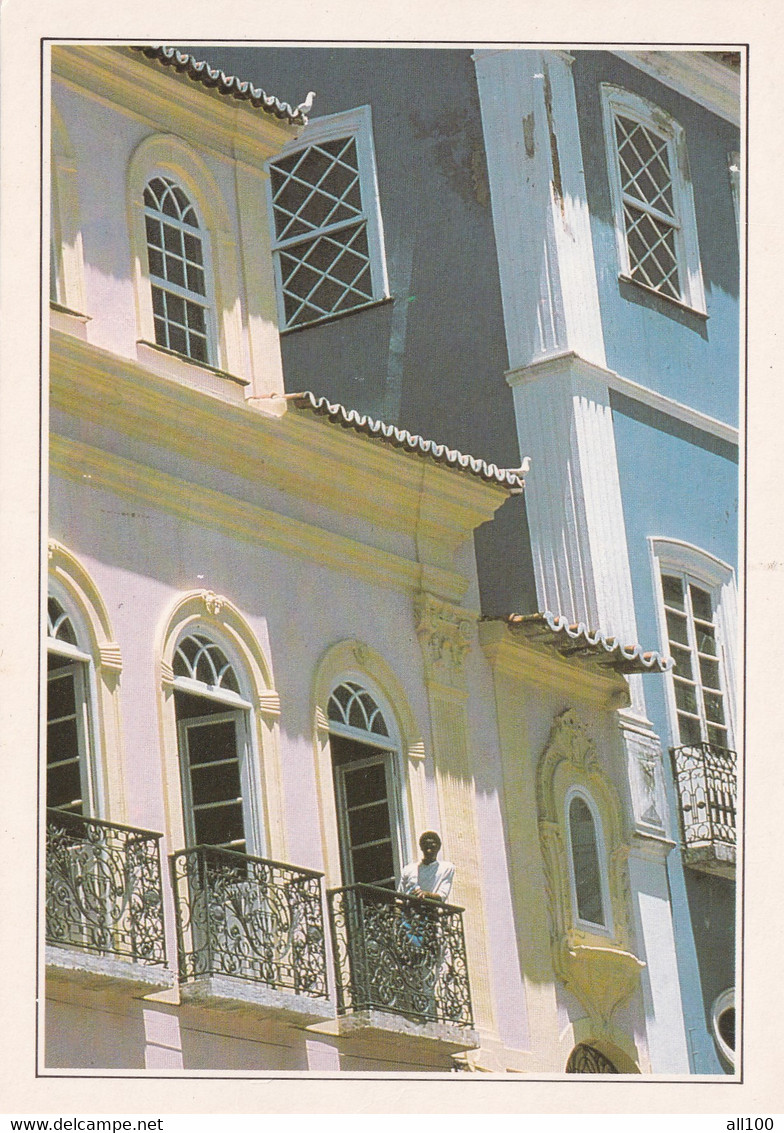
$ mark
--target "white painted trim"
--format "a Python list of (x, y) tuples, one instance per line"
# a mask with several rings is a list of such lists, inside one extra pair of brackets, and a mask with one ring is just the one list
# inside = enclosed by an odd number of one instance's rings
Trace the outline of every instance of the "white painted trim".
[(606, 360), (575, 92), (569, 59), (560, 51), (507, 51), (474, 54), (487, 160), (508, 354), (511, 366), (524, 365), (547, 354), (571, 349), (604, 366)]
[(740, 151), (732, 151), (727, 154), (728, 162), (728, 168), (738, 240), (740, 244), (741, 200), (741, 156)]
[(657, 51), (614, 51), (615, 55), (665, 85), (735, 125), (740, 127), (741, 97), (741, 77), (716, 61), (697, 51)]
[[(564, 801), (564, 816), (567, 845), (567, 861), (572, 912), (574, 923), (577, 927), (586, 929), (592, 933), (613, 938), (615, 934), (612, 904), (610, 893), (606, 848), (600, 812), (593, 798), (584, 787), (573, 785), (567, 790)], [(593, 820), (596, 850), (599, 870), (600, 892), (605, 919), (605, 923), (590, 922), (580, 917), (578, 912), (574, 856), (570, 816), (571, 802), (578, 797), (586, 804)]]
[[(651, 536), (648, 540), (660, 643), (664, 651), (668, 650), (668, 637), (661, 575), (668, 570), (681, 572), (710, 590), (713, 603), (721, 684), (727, 711), (728, 746), (734, 749), (736, 745), (737, 727), (737, 673), (736, 654), (737, 632), (737, 589), (735, 571), (731, 566), (710, 553), (682, 540)], [(668, 724), (673, 747), (679, 744), (679, 729), (675, 697), (673, 673), (665, 673), (666, 703)]]
[(609, 388), (681, 422), (738, 447), (740, 438), (738, 428), (723, 422), (617, 373), (597, 366), (569, 352), (559, 352), (520, 368), (507, 371), (506, 379), (511, 388), (547, 375), (554, 369), (560, 369), (565, 359), (572, 357), (580, 367), (592, 372), (605, 381)]
[(721, 1035), (718, 1024), (720, 1016), (729, 1009), (735, 1009), (735, 988), (725, 990), (717, 996), (711, 1008), (711, 1026), (714, 1039), (722, 1054), (729, 1063), (734, 1066), (736, 1058), (735, 1052), (725, 1041)]
[[(360, 670), (343, 670), (338, 680), (332, 682), (330, 694), (341, 684), (348, 681), (359, 685), (372, 696), (381, 712), (389, 732), (386, 738), (327, 718), (328, 734), (353, 739), (376, 752), (376, 756), (369, 754), (368, 758), (383, 760), (385, 771), (391, 827), (394, 865), (399, 879), (402, 869), (407, 863), (407, 849), (411, 844), (411, 827), (407, 807), (406, 772), (403, 748), (395, 711), (376, 683)], [(337, 824), (342, 831), (339, 843), (343, 884), (347, 884), (344, 846), (348, 844), (345, 822), (345, 800), (343, 795), (342, 776), (334, 777)]]
[(624, 204), (615, 123), (616, 114), (631, 118), (667, 143), (668, 162), (672, 190), (674, 222), (666, 221), (673, 231), (677, 256), (681, 303), (702, 314), (707, 312), (698, 245), (695, 205), (691, 180), (688, 174), (688, 160), (684, 130), (677, 121), (659, 107), (636, 94), (609, 83), (601, 83), (601, 95), (608, 175), (615, 219), (616, 242), (621, 275), (633, 278), (624, 215)]
[[(314, 325), (329, 319), (349, 314), (366, 306), (390, 297), (373, 134), (371, 105), (363, 105), (347, 111), (312, 119), (296, 138), (280, 149), (264, 166), (268, 206), (267, 210), (277, 298), (279, 326), (282, 330)], [(287, 329), (278, 251), (279, 245), (275, 227), (270, 168), (282, 158), (307, 149), (310, 145), (352, 135), (356, 144), (362, 212), (365, 218), (373, 297), (371, 302)]]
[[(236, 722), (236, 739), (242, 797), (243, 824), (247, 850), (249, 855), (264, 856), (268, 852), (269, 834), (264, 821), (265, 808), (261, 771), (262, 755), (258, 748), (254, 701), (248, 672), (242, 658), (227, 638), (211, 625), (195, 620), (180, 628), (175, 646), (183, 639), (193, 634), (201, 634), (220, 647), (232, 667), (243, 694), (232, 694), (230, 690), (219, 689), (185, 677), (175, 676), (172, 682), (173, 689), (226, 705), (227, 713), (204, 716), (205, 720), (214, 722), (230, 718)], [(185, 761), (188, 749), (181, 743), (184, 730), (191, 721), (177, 719), (177, 733), (184, 829), (189, 842), (193, 837), (193, 816), (190, 794), (190, 773)]]

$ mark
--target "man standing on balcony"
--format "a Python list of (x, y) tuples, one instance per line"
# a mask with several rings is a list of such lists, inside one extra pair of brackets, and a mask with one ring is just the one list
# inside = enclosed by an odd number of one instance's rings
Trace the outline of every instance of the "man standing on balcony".
[(454, 879), (455, 867), (451, 862), (436, 860), (441, 846), (440, 836), (435, 831), (426, 831), (420, 836), (419, 845), (422, 851), (422, 859), (418, 862), (414, 861), (404, 867), (398, 886), (398, 891), (409, 896), (428, 898), (443, 902), (448, 901)]

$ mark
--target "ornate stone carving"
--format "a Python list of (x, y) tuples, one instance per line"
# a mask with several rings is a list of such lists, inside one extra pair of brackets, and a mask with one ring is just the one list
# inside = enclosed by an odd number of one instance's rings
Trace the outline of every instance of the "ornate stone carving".
[(172, 665), (162, 659), (160, 664), (161, 670), (161, 682), (164, 687), (170, 688), (173, 686), (174, 676)]
[(471, 616), (465, 611), (428, 593), (422, 593), (414, 601), (416, 628), (425, 660), (426, 674), (429, 680), (456, 687), (464, 687), (464, 661), (473, 639), (474, 622)]
[[(540, 840), (549, 913), (551, 948), (555, 973), (580, 1000), (597, 1025), (607, 1027), (614, 1012), (633, 992), (644, 964), (631, 953), (631, 898), (627, 864), (629, 846), (624, 840), (621, 801), (592, 739), (574, 711), (568, 708), (555, 719), (537, 770), (536, 784)], [(606, 932), (575, 920), (568, 860), (569, 849), (565, 815), (567, 792), (573, 784), (586, 788), (597, 807), (603, 828), (599, 851), (606, 853), (605, 864), (611, 909)]]
[(267, 716), (279, 717), (281, 712), (279, 695), (273, 690), (267, 690), (260, 691), (258, 700), (260, 713)]
[(203, 590), (199, 592), (206, 612), (213, 617), (218, 617), (227, 600), (223, 595), (218, 595), (214, 592), (210, 590)]
[(99, 647), (99, 651), (100, 661), (102, 669), (118, 673), (122, 670), (122, 661), (120, 647), (118, 643), (114, 642), (104, 642)]
[(648, 833), (665, 834), (666, 805), (661, 761), (662, 755), (658, 739), (655, 735), (642, 733), (637, 730), (625, 727), (621, 722), (621, 728), (626, 754), (635, 825)]
[(317, 729), (321, 731), (328, 731), (329, 727), (329, 721), (324, 711), (320, 706), (316, 706), (315, 715)]
[(368, 659), (368, 651), (367, 646), (359, 642), (352, 645), (352, 653), (359, 667), (363, 669), (367, 669)]

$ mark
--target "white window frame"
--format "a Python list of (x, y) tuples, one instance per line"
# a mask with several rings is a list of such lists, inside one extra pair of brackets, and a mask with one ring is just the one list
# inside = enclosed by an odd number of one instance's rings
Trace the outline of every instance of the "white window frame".
[[(405, 849), (410, 843), (409, 833), (410, 829), (405, 804), (402, 748), (394, 714), (386, 700), (364, 674), (356, 672), (345, 672), (331, 685), (329, 697), (340, 684), (351, 682), (361, 686), (373, 698), (381, 712), (389, 733), (386, 737), (328, 719), (329, 734), (349, 738), (377, 751), (384, 761), (391, 826), (393, 858), (396, 880), (400, 878), (403, 867), (407, 864)], [(346, 847), (350, 844), (346, 819), (345, 797), (342, 788), (341, 766), (354, 767), (363, 764), (363, 759), (340, 765), (333, 764), (333, 774), (336, 785), (336, 815), (340, 832), (339, 845), (343, 884), (354, 884), (351, 861), (347, 861)], [(368, 760), (374, 758), (369, 753)]]
[[(142, 188), (143, 215), (161, 220), (182, 232), (197, 235), (201, 243), (202, 265), (205, 287), (203, 295), (169, 281), (151, 270), (149, 263), (149, 245), (145, 228), (146, 272), (150, 287), (150, 302), (152, 306), (152, 291), (153, 287), (199, 306), (204, 312), (207, 359), (202, 360), (158, 342), (155, 332), (155, 316), (153, 310), (153, 342), (162, 349), (168, 350), (198, 366), (205, 365), (217, 368), (217, 329), (215, 307), (215, 288), (211, 249), (210, 233), (197, 202), (173, 172), (161, 169), (151, 171)], [(198, 221), (196, 228), (177, 217), (173, 217), (152, 208), (144, 202), (143, 195), (150, 183), (157, 179), (175, 185), (185, 196)]]
[[(595, 934), (614, 937), (613, 911), (610, 891), (606, 849), (602, 822), (599, 810), (592, 796), (581, 786), (573, 785), (567, 790), (564, 801), (564, 817), (567, 847), (567, 861), (572, 914), (575, 926)], [(606, 923), (598, 923), (585, 920), (579, 916), (570, 815), (571, 805), (574, 798), (579, 798), (587, 805), (593, 820), (599, 871), (602, 904)]]
[(197, 623), (188, 623), (178, 636), (174, 652), (183, 639), (196, 634), (207, 638), (221, 649), (232, 667), (243, 695), (184, 676), (175, 675), (172, 682), (174, 690), (225, 705), (227, 713), (217, 713), (200, 717), (177, 719), (178, 754), (182, 795), (184, 832), (189, 845), (193, 845), (194, 826), (189, 766), (187, 762), (187, 730), (198, 720), (215, 723), (230, 719), (235, 720), (246, 851), (247, 855), (264, 857), (266, 853), (259, 757), (255, 744), (255, 729), (249, 716), (254, 710), (243, 665), (223, 637), (215, 633), (212, 627)]
[[(609, 180), (615, 222), (616, 240), (621, 278), (670, 302), (679, 303), (703, 315), (707, 314), (704, 286), (701, 271), (694, 198), (689, 169), (684, 130), (677, 121), (656, 105), (637, 95), (613, 84), (601, 84), (602, 106)], [(674, 225), (676, 256), (678, 267), (680, 298), (676, 300), (672, 296), (633, 277), (626, 228), (619, 156), (615, 126), (616, 114), (632, 119), (666, 141), (675, 219)], [(634, 202), (643, 211), (649, 211), (638, 201)]]
[[(735, 572), (731, 566), (709, 553), (689, 543), (662, 537), (650, 537), (649, 543), (660, 640), (664, 652), (668, 652), (668, 636), (662, 578), (666, 574), (678, 574), (708, 592), (712, 602), (721, 688), (724, 699), (728, 748), (736, 751), (737, 723), (736, 688), (737, 591)], [(666, 699), (668, 720), (673, 748), (681, 745), (673, 672), (666, 673)]]
[[(296, 140), (288, 144), (266, 163), (269, 225), (274, 269), (280, 332), (297, 330), (347, 316), (376, 304), (390, 297), (384, 246), (383, 222), (381, 212), (373, 135), (371, 106), (365, 105), (347, 111), (311, 120)], [(306, 149), (310, 146), (349, 136), (355, 137), (362, 210), (366, 228), (372, 292), (372, 298), (361, 304), (289, 327), (286, 318), (279, 253), (290, 245), (288, 241), (279, 241), (276, 233), (270, 167), (282, 158)], [(329, 225), (322, 229), (315, 229), (309, 238), (314, 240), (322, 233), (328, 233), (332, 229)]]
[(728, 169), (736, 227), (737, 236), (740, 244), (741, 193), (741, 155), (739, 151), (731, 151), (728, 155)]
[(77, 641), (76, 645), (60, 639), (47, 636), (46, 645), (47, 655), (57, 655), (70, 663), (62, 668), (73, 674), (82, 792), (82, 815), (86, 818), (101, 818), (104, 812), (105, 801), (103, 797), (102, 782), (96, 762), (99, 751), (97, 729), (97, 695), (94, 660), (92, 654), (83, 647), (89, 639), (81, 618), (63, 588), (54, 580), (50, 580), (47, 596), (55, 599), (63, 609), (71, 624)]
[[(736, 1059), (735, 1050), (728, 1045), (721, 1034), (719, 1024), (720, 1018), (724, 1012), (730, 1009), (736, 1009), (735, 996), (735, 988), (729, 988), (718, 995), (711, 1008), (711, 1024), (714, 1040), (720, 1051), (729, 1064), (734, 1066)], [(736, 1012), (736, 1045), (738, 1032), (737, 1023), (737, 1009)]]

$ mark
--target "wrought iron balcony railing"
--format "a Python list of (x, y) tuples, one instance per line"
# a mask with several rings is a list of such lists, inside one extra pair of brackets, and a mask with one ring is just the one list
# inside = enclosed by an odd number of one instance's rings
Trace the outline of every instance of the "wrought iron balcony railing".
[(156, 965), (166, 964), (159, 846), (160, 834), (88, 818), (51, 808), (47, 813), (46, 884), (46, 943)]
[(408, 897), (376, 886), (356, 885), (328, 891), (339, 1014), (375, 1009), (425, 1022), (440, 1022), (472, 1027), (473, 1021), (461, 908), (426, 899)]
[(709, 862), (712, 857), (730, 867), (735, 861), (736, 829), (736, 753), (732, 750), (706, 743), (671, 748), (673, 768), (680, 799), (680, 814), (682, 843), (688, 860)]
[(171, 864), (177, 919), (177, 932), (180, 980), (186, 982), (214, 976), (227, 976), (314, 998), (327, 997), (326, 960), (320, 873), (209, 846), (200, 846), (171, 855)]

